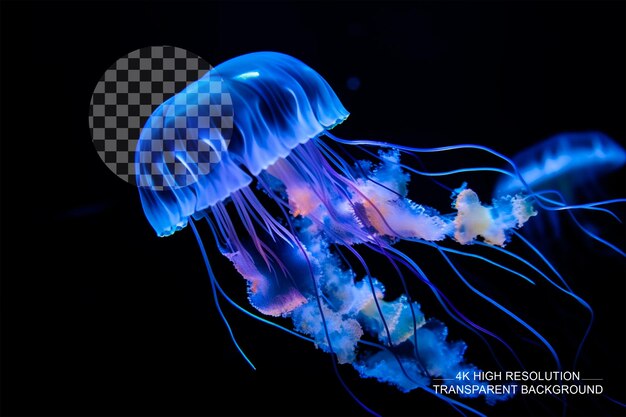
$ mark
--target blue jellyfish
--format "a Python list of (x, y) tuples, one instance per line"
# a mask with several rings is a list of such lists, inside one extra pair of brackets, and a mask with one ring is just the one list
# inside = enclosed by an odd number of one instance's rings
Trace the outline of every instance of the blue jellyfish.
[[(467, 345), (455, 337), (449, 338), (446, 323), (424, 311), (411, 290), (416, 283), (431, 293), (448, 317), (484, 339), (513, 351), (501, 336), (469, 318), (439, 285), (438, 280), (408, 253), (405, 243), (424, 246), (443, 262), (455, 278), (480, 302), (499, 312), (546, 350), (559, 370), (560, 358), (549, 340), (512, 309), (476, 286), (457, 263), (457, 258), (469, 258), (507, 278), (516, 278), (526, 286), (542, 279), (590, 311), (590, 306), (569, 288), (553, 265), (526, 240), (522, 241), (536, 255), (531, 261), (504, 248), (538, 212), (545, 196), (533, 191), (538, 182), (512, 160), (494, 150), (477, 145), (460, 145), (430, 149), (413, 148), (379, 141), (341, 139), (329, 132), (349, 115), (330, 86), (317, 72), (293, 57), (271, 51), (242, 55), (218, 65), (197, 82), (161, 105), (146, 123), (137, 146), (137, 182), (145, 215), (158, 236), (168, 236), (189, 225), (200, 247), (218, 309), (236, 347), (251, 365), (219, 305), (227, 301), (242, 313), (308, 341), (329, 354), (336, 371), (342, 363), (351, 365), (363, 378), (374, 378), (405, 392), (421, 389), (439, 397), (456, 409), (480, 413), (461, 399), (481, 396), (490, 405), (515, 395), (515, 387), (505, 384), (496, 392), (477, 376), (480, 368), (465, 358)], [(427, 180), (484, 170), (521, 181), (519, 186), (506, 186), (490, 201), (485, 201), (464, 182), (450, 190), (451, 202), (438, 209), (421, 204), (411, 195), (411, 176)], [(468, 167), (446, 172), (428, 172), (406, 163), (404, 158), (440, 152), (480, 152), (507, 164), (506, 168)], [(202, 229), (210, 233), (220, 251), (247, 282), (250, 307), (239, 305), (225, 292), (210, 265), (210, 258), (204, 248)], [(211, 82), (218, 80), (229, 95), (233, 114), (227, 137), (211, 111), (210, 96)], [(369, 256), (377, 256), (385, 262), (385, 276), (379, 276), (367, 265)], [(272, 321), (272, 317), (290, 318), (293, 327), (287, 328)], [(344, 384), (348, 393), (368, 412), (375, 413)], [(401, 295), (391, 296), (387, 289), (391, 285), (402, 288)], [(204, 157), (197, 152), (203, 146), (207, 151)], [(599, 205), (587, 205), (586, 209), (603, 208)], [(559, 208), (568, 208), (566, 200)]]
[(588, 205), (584, 201), (592, 201), (602, 197), (602, 188), (598, 183), (598, 179), (622, 168), (626, 165), (626, 150), (619, 144), (601, 132), (589, 132), (563, 133), (549, 138), (515, 155), (512, 160), (518, 168), (520, 177), (514, 176), (502, 176), (496, 184), (494, 196), (519, 193), (529, 186), (537, 200), (538, 205), (545, 209), (531, 227), (531, 231), (539, 234), (548, 229), (552, 235), (558, 235), (561, 228), (557, 211), (568, 210), (570, 219), (590, 237), (623, 256), (624, 252), (617, 246), (597, 235), (593, 223), (578, 218), (573, 208), (584, 208), (592, 211), (612, 215), (614, 214), (602, 207), (609, 204), (620, 203), (621, 199), (597, 201)]
[[(558, 134), (524, 150), (512, 158), (516, 165), (527, 186), (531, 187), (535, 192), (553, 189), (559, 189), (565, 200), (570, 201), (580, 192), (577, 188), (593, 181), (599, 175), (619, 169), (626, 164), (626, 151), (623, 147), (601, 132), (580, 132)], [(518, 177), (501, 177), (494, 192), (498, 195), (523, 191), (525, 187)]]

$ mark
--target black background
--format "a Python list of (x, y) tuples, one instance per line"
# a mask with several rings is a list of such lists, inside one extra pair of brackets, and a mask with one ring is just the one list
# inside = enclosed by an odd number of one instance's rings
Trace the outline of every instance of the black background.
[[(272, 415), (363, 414), (334, 377), (329, 357), (305, 343), (225, 309), (240, 342), (259, 369), (255, 373), (237, 354), (217, 314), (198, 250), (190, 230), (159, 240), (144, 218), (136, 189), (115, 177), (98, 158), (90, 139), (87, 116), (90, 96), (101, 75), (120, 56), (144, 46), (170, 44), (195, 52), (214, 65), (245, 52), (272, 50), (293, 54), (323, 74), (352, 114), (336, 131), (341, 137), (382, 139), (415, 146), (440, 146), (464, 141), (488, 145), (509, 154), (560, 131), (600, 130), (624, 144), (625, 134), (625, 7), (623, 2), (283, 3), (230, 2), (2, 3), (2, 412), (6, 415)], [(624, 402), (624, 262), (574, 231), (545, 231), (544, 246), (579, 294), (596, 309), (596, 322), (578, 368), (589, 378), (604, 378), (605, 393)], [(544, 285), (541, 290), (511, 290), (502, 280), (486, 271), (481, 275), (480, 265), (465, 265), (487, 287), (491, 278), (500, 280), (493, 293), (512, 305), (553, 342), (568, 370), (587, 317), (581, 307)], [(443, 402), (421, 391), (405, 395), (379, 383), (359, 380), (351, 368), (341, 367), (342, 374), (357, 396), (383, 415), (459, 415)], [(546, 351), (510, 321), (496, 314), (477, 299), (457, 297), (464, 311), (474, 311), (486, 326), (504, 332), (531, 369), (555, 370)], [(481, 400), (467, 403), (492, 415), (560, 415), (562, 403), (550, 398), (522, 397), (489, 409)], [(568, 400), (568, 415), (624, 415), (624, 411), (607, 400), (575, 397)], [(207, 245), (219, 279), (238, 300), (245, 304), (245, 284), (211, 244)], [(450, 339), (468, 341), (468, 359), (483, 369), (495, 369), (493, 360), (472, 333), (450, 322)], [(624, 196), (624, 171), (602, 180), (607, 196)], [(429, 293), (417, 295), (427, 314), (448, 321)], [(415, 188), (415, 199), (446, 211), (447, 194), (420, 196)], [(599, 229), (623, 244), (624, 226), (608, 222), (610, 229)], [(359, 77), (362, 86), (354, 91), (347, 88), (348, 77)], [(444, 289), (451, 283), (437, 274), (437, 261), (430, 267)], [(451, 156), (453, 165), (466, 163), (470, 155)], [(419, 263), (429, 265), (429, 254), (418, 255)], [(490, 191), (487, 179), (473, 185)], [(448, 184), (458, 186), (465, 178), (458, 178)]]

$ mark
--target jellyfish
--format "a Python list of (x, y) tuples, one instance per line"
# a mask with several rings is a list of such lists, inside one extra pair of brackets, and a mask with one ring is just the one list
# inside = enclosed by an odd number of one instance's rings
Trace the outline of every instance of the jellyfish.
[[(544, 280), (585, 308), (591, 307), (565, 284), (552, 264), (537, 250), (533, 262), (504, 248), (538, 212), (541, 194), (533, 193), (535, 183), (514, 161), (492, 149), (477, 145), (459, 145), (429, 149), (403, 146), (381, 141), (340, 139), (330, 131), (350, 115), (322, 75), (294, 57), (274, 52), (259, 52), (236, 57), (213, 68), (205, 76), (159, 106), (145, 124), (136, 149), (137, 183), (145, 216), (158, 236), (169, 236), (189, 226), (198, 243), (210, 281), (215, 303), (235, 346), (249, 364), (254, 366), (240, 346), (219, 303), (229, 303), (242, 313), (308, 342), (330, 354), (332, 365), (346, 390), (368, 413), (377, 414), (347, 386), (338, 370), (341, 365), (351, 365), (362, 378), (372, 378), (406, 392), (420, 389), (439, 397), (455, 409), (481, 413), (462, 400), (481, 396), (490, 405), (514, 396), (515, 390), (505, 385), (500, 393), (488, 390), (487, 383), (474, 376), (481, 368), (465, 358), (467, 344), (449, 335), (447, 324), (424, 310), (410, 288), (417, 283), (437, 300), (448, 317), (484, 339), (503, 345), (515, 357), (515, 351), (495, 332), (473, 321), (450, 297), (431, 273), (405, 249), (407, 244), (426, 246), (476, 299), (491, 306), (541, 345), (560, 370), (560, 358), (549, 340), (514, 311), (473, 284), (454, 259), (461, 257), (471, 258), (502, 275), (532, 286), (535, 280)], [(478, 170), (518, 179), (522, 186), (506, 188), (487, 201), (463, 181), (449, 191), (450, 201), (437, 209), (420, 203), (410, 183), (413, 176), (430, 180)], [(451, 152), (479, 152), (507, 164), (507, 168), (472, 167), (446, 172), (429, 172), (408, 163), (419, 155)], [(221, 285), (203, 243), (208, 235), (247, 283), (249, 306), (237, 304)], [(218, 81), (232, 108), (232, 122), (225, 123), (212, 113), (211, 87)], [(385, 263), (384, 276), (370, 268), (368, 258), (375, 255)], [(274, 316), (291, 319), (291, 329), (273, 322)], [(401, 289), (399, 295), (390, 295), (388, 289), (392, 285)], [(496, 256), (468, 250), (478, 247)], [(455, 395), (441, 395), (442, 387)], [(602, 204), (585, 207), (601, 208)]]
[[(559, 217), (556, 212), (574, 207), (590, 208), (596, 205), (596, 211), (612, 214), (601, 207), (610, 204), (621, 203), (620, 199), (597, 201), (604, 196), (598, 180), (626, 166), (626, 151), (622, 146), (606, 135), (600, 132), (582, 132), (562, 133), (549, 138), (515, 155), (512, 159), (519, 169), (520, 175), (545, 209), (531, 228), (530, 233), (540, 234), (544, 229), (557, 236), (561, 229)], [(569, 210), (569, 216), (576, 225), (594, 240), (622, 256), (626, 255), (619, 247), (604, 239), (595, 232), (593, 223), (577, 218), (575, 211)], [(519, 177), (502, 176), (498, 181), (495, 188), (494, 195), (516, 194), (525, 188)], [(593, 205), (585, 204), (586, 201), (596, 201)]]

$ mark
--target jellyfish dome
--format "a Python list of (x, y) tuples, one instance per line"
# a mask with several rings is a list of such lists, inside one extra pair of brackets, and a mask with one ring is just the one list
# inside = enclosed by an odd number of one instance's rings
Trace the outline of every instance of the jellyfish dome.
[[(626, 149), (620, 144), (603, 133), (594, 131), (561, 133), (544, 140), (520, 152), (511, 159), (517, 168), (519, 175), (501, 177), (495, 187), (494, 196), (498, 196), (518, 193), (529, 187), (537, 198), (540, 206), (547, 209), (528, 230), (529, 234), (541, 236), (548, 232), (555, 236), (560, 234), (562, 221), (557, 215), (556, 210), (562, 210), (568, 206), (590, 207), (585, 202), (597, 200), (598, 196), (605, 197), (606, 193), (601, 180), (609, 174), (626, 166)], [(591, 214), (609, 214), (600, 206), (593, 212), (576, 214), (571, 212), (569, 218), (587, 235), (592, 238), (589, 242), (596, 241), (611, 249), (610, 253), (617, 253), (623, 256), (625, 251), (600, 237), (591, 221)], [(538, 237), (538, 241), (549, 243)], [(612, 202), (618, 203), (622, 200), (618, 199)]]
[[(626, 150), (611, 138), (600, 132), (573, 132), (555, 135), (517, 154), (513, 158), (526, 184), (535, 190), (554, 189), (562, 190), (565, 186), (563, 182), (570, 182), (569, 187), (579, 186), (591, 181), (601, 175), (620, 168), (626, 164)], [(503, 177), (497, 184), (495, 193), (499, 195), (518, 192), (524, 189), (522, 182), (518, 177)]]
[[(293, 148), (321, 134), (347, 118), (348, 113), (326, 81), (316, 72), (300, 61), (287, 55), (270, 52), (261, 52), (244, 55), (227, 61), (209, 71), (204, 77), (161, 105), (148, 120), (146, 126), (156, 125), (158, 132), (144, 127), (138, 146), (138, 161), (141, 196), (147, 218), (159, 236), (166, 236), (185, 226), (190, 216), (227, 198), (234, 192), (252, 183), (251, 175), (255, 176), (279, 159), (287, 156)], [(225, 151), (211, 153), (218, 156), (220, 163), (210, 162), (206, 173), (197, 177), (190, 186), (180, 187), (175, 174), (167, 163), (155, 164), (140, 156), (154, 149), (155, 138), (162, 139), (170, 130), (172, 139), (184, 138), (201, 143), (211, 136), (211, 141), (229, 142)], [(227, 95), (234, 117), (233, 126), (217, 126), (210, 112), (212, 90), (216, 85), (221, 95)], [(197, 137), (187, 138), (188, 124), (199, 127)], [(187, 146), (171, 159), (189, 160)], [(185, 163), (185, 171), (194, 169)], [(212, 144), (208, 144), (211, 151), (217, 147)], [(208, 119), (203, 129), (202, 119)], [(182, 97), (185, 105), (178, 105)], [(197, 152), (197, 146), (190, 148)]]
[[(262, 52), (239, 56), (221, 64), (157, 108), (143, 128), (136, 152), (137, 182), (145, 215), (158, 236), (168, 236), (189, 225), (198, 242), (211, 283), (214, 300), (236, 346), (249, 363), (220, 307), (220, 300), (231, 304), (240, 312), (310, 342), (330, 355), (339, 379), (338, 364), (349, 364), (364, 378), (373, 378), (409, 393), (418, 388), (441, 397), (455, 409), (476, 411), (458, 399), (481, 396), (490, 405), (515, 395), (514, 388), (505, 384), (496, 393), (482, 380), (455, 376), (479, 374), (479, 368), (464, 358), (467, 346), (461, 339), (448, 340), (448, 326), (424, 312), (408, 287), (421, 286), (421, 294), (431, 293), (449, 317), (484, 341), (487, 336), (517, 357), (505, 339), (466, 316), (415, 259), (395, 244), (402, 241), (427, 247), (449, 268), (448, 272), (481, 303), (501, 313), (514, 327), (542, 346), (560, 370), (560, 359), (551, 342), (518, 314), (471, 284), (453, 258), (469, 257), (483, 263), (491, 272), (532, 284), (541, 278), (587, 309), (588, 305), (570, 289), (544, 255), (539, 255), (532, 262), (503, 248), (536, 213), (535, 198), (528, 184), (515, 188), (508, 185), (487, 202), (463, 182), (446, 189), (451, 201), (438, 209), (421, 204), (409, 194), (412, 175), (428, 180), (482, 170), (524, 179), (515, 163), (495, 151), (476, 145), (460, 145), (431, 149), (408, 147), (380, 141), (344, 140), (329, 132), (349, 115), (324, 78), (303, 62), (282, 53)], [(443, 173), (424, 172), (402, 162), (403, 155), (461, 151), (483, 152), (510, 165), (508, 170), (487, 167), (462, 169)], [(235, 302), (220, 286), (203, 243), (201, 226), (208, 230), (217, 247), (248, 283), (248, 300), (256, 313)], [(467, 249), (476, 246), (514, 261), (518, 269)], [(378, 278), (367, 262), (370, 253), (385, 263), (386, 276)], [(271, 317), (291, 318), (291, 329), (272, 322)], [(387, 284), (402, 288), (401, 294), (393, 297), (387, 292)], [(368, 411), (375, 414), (344, 385), (350, 394)], [(522, 240), (535, 253), (539, 252), (527, 240)]]

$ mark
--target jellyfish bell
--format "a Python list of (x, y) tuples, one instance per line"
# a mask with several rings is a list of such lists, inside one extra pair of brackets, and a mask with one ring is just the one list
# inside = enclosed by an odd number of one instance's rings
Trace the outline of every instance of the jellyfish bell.
[[(589, 207), (596, 210), (587, 211), (585, 217), (581, 211), (568, 213), (574, 224), (594, 240), (598, 241), (619, 254), (625, 254), (622, 250), (600, 237), (596, 223), (603, 220), (597, 217), (599, 213), (612, 214), (595, 205), (599, 199), (610, 197), (604, 179), (610, 174), (626, 166), (626, 149), (608, 136), (600, 132), (589, 131), (558, 134), (524, 150), (511, 158), (520, 175), (502, 176), (496, 184), (494, 196), (514, 194), (528, 188), (537, 199), (540, 207), (538, 219), (529, 229), (529, 233), (546, 237), (546, 233), (553, 235), (559, 235), (562, 228), (562, 218), (559, 214), (565, 207), (574, 205), (578, 208)], [(606, 200), (606, 203), (621, 203), (621, 199)], [(588, 202), (595, 202), (590, 207)]]
[[(279, 159), (287, 156), (293, 148), (314, 138), (346, 119), (348, 113), (326, 81), (302, 62), (287, 55), (269, 52), (259, 52), (238, 57), (220, 64), (198, 81), (164, 103), (153, 114), (147, 126), (160, 117), (165, 127), (174, 130), (173, 136), (179, 137), (186, 129), (187, 121), (201, 119), (198, 112), (182, 115), (185, 122), (179, 129), (176, 124), (181, 115), (173, 112), (177, 98), (188, 96), (214, 83), (218, 83), (223, 94), (229, 94), (236, 120), (233, 126), (227, 151), (221, 153), (221, 161), (211, 164), (209, 172), (199, 177), (189, 187), (168, 186), (155, 190), (153, 178), (158, 177), (171, 178), (173, 174), (164, 162), (155, 167), (138, 158), (139, 176), (144, 178), (140, 192), (146, 216), (159, 236), (169, 235), (185, 226), (190, 216), (228, 198), (233, 193), (250, 185), (252, 179)], [(139, 151), (151, 149), (154, 138), (151, 129), (143, 129), (138, 146)], [(200, 101), (187, 107), (200, 109), (208, 104), (210, 93), (200, 97)], [(207, 128), (221, 136), (225, 129), (212, 125), (210, 120)]]
[[(560, 191), (566, 200), (571, 201), (577, 192), (598, 177), (623, 167), (626, 163), (626, 150), (619, 144), (601, 132), (579, 132), (558, 134), (522, 151), (512, 158), (527, 185), (535, 191), (555, 189)], [(524, 190), (525, 186), (518, 177), (502, 177), (496, 186), (495, 195), (504, 195), (518, 192)]]
[[(225, 300), (242, 312), (272, 326), (280, 327), (265, 317), (290, 317), (294, 329), (280, 328), (332, 354), (333, 364), (351, 364), (363, 378), (375, 378), (406, 392), (420, 388), (432, 393), (435, 383), (455, 388), (460, 397), (484, 397), (489, 404), (511, 397), (512, 391), (496, 393), (463, 387), (486, 387), (485, 381), (455, 379), (457, 373), (478, 370), (464, 358), (465, 343), (447, 340), (448, 328), (440, 321), (429, 317), (412, 297), (404, 277), (407, 272), (437, 298), (451, 318), (477, 334), (487, 335), (508, 348), (507, 342), (461, 313), (415, 260), (393, 245), (400, 240), (426, 245), (434, 250), (479, 300), (492, 306), (544, 346), (560, 368), (559, 357), (548, 340), (515, 313), (469, 283), (451, 258), (455, 256), (472, 256), (497, 271), (533, 282), (526, 274), (477, 254), (467, 254), (462, 248), (476, 244), (499, 249), (568, 295), (583, 303), (572, 291), (551, 280), (541, 269), (503, 249), (513, 233), (537, 214), (531, 202), (522, 192), (501, 195), (487, 202), (465, 185), (454, 191), (451, 202), (441, 212), (409, 198), (409, 172), (426, 175), (401, 163), (402, 154), (478, 149), (497, 156), (496, 152), (471, 145), (426, 150), (373, 141), (348, 141), (335, 137), (329, 131), (348, 117), (348, 113), (323, 77), (296, 58), (275, 52), (260, 52), (236, 57), (219, 65), (158, 108), (143, 129), (136, 152), (139, 192), (146, 217), (158, 236), (168, 236), (189, 225), (197, 239), (211, 283), (215, 302), (238, 349), (234, 334), (218, 304)], [(195, 221), (205, 221), (222, 255), (226, 256), (248, 283), (248, 299), (260, 316), (235, 303), (223, 290), (213, 272)], [(386, 295), (385, 280), (374, 277), (362, 252), (363, 248), (383, 256), (395, 281), (401, 282), (404, 293), (392, 300)], [(219, 82), (220, 94), (228, 93), (227, 104), (232, 107), (232, 125), (212, 113), (213, 83)], [(375, 149), (371, 161), (347, 161), (332, 145)], [(451, 397), (440, 397), (453, 406), (476, 411)], [(353, 269), (345, 258), (356, 260), (359, 269)], [(439, 242), (454, 242), (457, 250)], [(353, 396), (367, 411), (374, 412)]]

